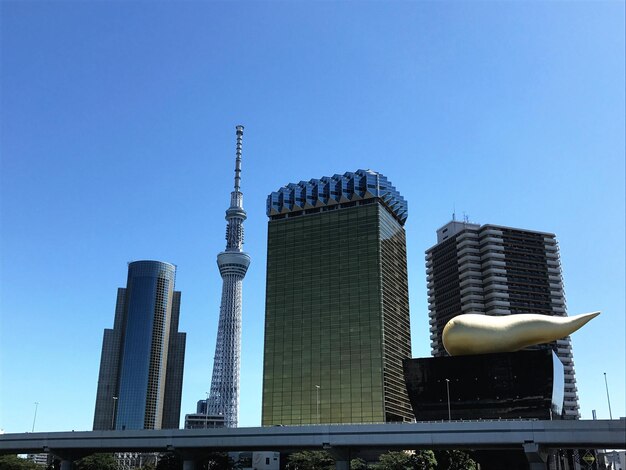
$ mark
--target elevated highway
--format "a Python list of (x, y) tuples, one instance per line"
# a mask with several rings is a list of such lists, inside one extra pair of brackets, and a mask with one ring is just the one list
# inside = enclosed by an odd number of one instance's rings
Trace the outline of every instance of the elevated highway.
[(99, 452), (156, 452), (177, 451), (183, 456), (186, 470), (195, 469), (195, 463), (206, 451), (226, 451), (263, 450), (282, 451), (326, 449), (336, 458), (338, 470), (348, 468), (350, 456), (362, 449), (396, 450), (401, 449), (434, 449), (451, 448), (524, 450), (533, 469), (545, 469), (545, 457), (550, 449), (581, 448), (626, 448), (626, 419), (615, 420), (501, 421), (463, 421), (398, 424), (326, 425), (243, 428), (229, 428), (198, 430), (144, 430), (32, 433), (0, 435), (0, 453), (31, 453), (50, 452), (62, 459), (62, 470), (70, 470), (72, 461), (88, 454)]

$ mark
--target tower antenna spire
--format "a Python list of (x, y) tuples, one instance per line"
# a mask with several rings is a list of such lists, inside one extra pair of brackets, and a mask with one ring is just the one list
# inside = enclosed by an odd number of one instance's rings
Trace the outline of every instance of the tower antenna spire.
[(234, 188), (237, 193), (240, 189), (240, 182), (241, 178), (240, 175), (241, 171), (242, 149), (242, 144), (244, 125), (236, 125), (236, 134), (237, 138), (236, 143), (236, 156), (235, 169)]
[(223, 282), (219, 321), (210, 391), (207, 400), (206, 412), (208, 416), (217, 417), (222, 416), (226, 427), (237, 427), (238, 415), (242, 309), (242, 284), (250, 262), (250, 256), (243, 251), (243, 223), (247, 217), (243, 205), (243, 195), (240, 191), (243, 126), (239, 125), (235, 127), (237, 138), (234, 189), (231, 193), (230, 205), (226, 212), (227, 227), (226, 232), (226, 249), (218, 254), (217, 262)]

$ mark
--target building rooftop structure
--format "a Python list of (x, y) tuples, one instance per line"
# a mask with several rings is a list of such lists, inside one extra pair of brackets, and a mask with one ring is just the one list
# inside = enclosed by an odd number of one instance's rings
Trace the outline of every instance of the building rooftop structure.
[(291, 183), (270, 194), (267, 199), (267, 216), (273, 220), (282, 218), (315, 213), (342, 207), (348, 207), (357, 201), (378, 198), (403, 226), (408, 216), (408, 203), (384, 175), (371, 170), (364, 170), (360, 169), (355, 172), (347, 172), (342, 175), (336, 174), (331, 177), (324, 177), (296, 183)]
[(185, 420), (184, 429), (210, 429), (221, 428), (225, 427), (225, 420), (223, 415), (210, 415), (195, 413), (191, 414), (185, 414)]

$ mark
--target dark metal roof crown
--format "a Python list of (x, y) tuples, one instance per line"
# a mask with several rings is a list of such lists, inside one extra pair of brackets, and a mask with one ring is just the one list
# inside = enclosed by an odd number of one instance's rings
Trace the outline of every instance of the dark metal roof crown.
[(335, 174), (331, 177), (325, 177), (297, 183), (291, 183), (270, 194), (267, 199), (267, 208), (266, 212), (268, 217), (305, 211), (313, 209), (376, 198), (380, 199), (399, 222), (403, 225), (408, 217), (408, 205), (406, 201), (384, 175), (371, 170), (360, 170), (353, 172), (347, 172), (342, 175)]

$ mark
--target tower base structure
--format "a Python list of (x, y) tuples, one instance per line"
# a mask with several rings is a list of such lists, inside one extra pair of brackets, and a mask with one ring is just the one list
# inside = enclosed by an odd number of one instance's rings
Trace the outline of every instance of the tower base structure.
[(563, 414), (564, 390), (564, 376), (563, 365), (551, 349), (542, 349), (505, 353), (408, 359), (403, 360), (404, 373), (409, 397), (417, 421), (501, 419), (561, 419)]

